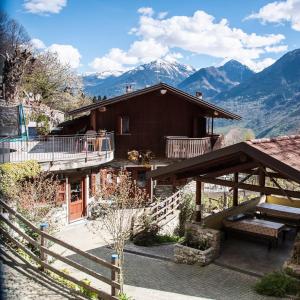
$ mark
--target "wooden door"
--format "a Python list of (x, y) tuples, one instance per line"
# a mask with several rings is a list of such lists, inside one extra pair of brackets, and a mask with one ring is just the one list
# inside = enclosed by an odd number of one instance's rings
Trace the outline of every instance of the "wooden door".
[(84, 191), (85, 189), (84, 178), (80, 179), (76, 179), (70, 180), (69, 189), (69, 221), (73, 221), (81, 218), (85, 216), (85, 195)]

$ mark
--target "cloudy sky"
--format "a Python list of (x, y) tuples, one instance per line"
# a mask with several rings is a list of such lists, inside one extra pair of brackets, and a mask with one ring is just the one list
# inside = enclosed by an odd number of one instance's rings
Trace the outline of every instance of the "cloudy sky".
[(7, 0), (4, 8), (10, 16), (14, 18), (24, 25), (31, 37), (33, 45), (41, 51), (48, 49), (58, 54), (62, 62), (66, 62), (81, 72), (125, 71), (139, 64), (160, 58), (192, 65), (197, 68), (221, 64), (230, 59), (235, 59), (247, 65), (254, 70), (258, 71), (271, 64), (286, 52), (300, 47), (300, 0), (265, 1), (265, 0), (155, 0), (148, 1), (137, 0)]

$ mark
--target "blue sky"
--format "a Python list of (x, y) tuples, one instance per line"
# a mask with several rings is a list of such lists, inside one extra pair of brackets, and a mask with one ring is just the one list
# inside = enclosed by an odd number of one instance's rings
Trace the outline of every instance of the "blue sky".
[(229, 59), (236, 59), (254, 69), (259, 70), (269, 65), (286, 52), (300, 47), (300, 0), (284, 0), (275, 2), (262, 0), (188, 0), (184, 1), (170, 0), (151, 1), (133, 0), (10, 0), (5, 2), (5, 9), (9, 15), (21, 23), (27, 30), (33, 40), (33, 44), (42, 51), (47, 50), (57, 52), (63, 62), (68, 62), (80, 72), (95, 71), (124, 71), (138, 65), (158, 58), (190, 64), (197, 68), (220, 64)]

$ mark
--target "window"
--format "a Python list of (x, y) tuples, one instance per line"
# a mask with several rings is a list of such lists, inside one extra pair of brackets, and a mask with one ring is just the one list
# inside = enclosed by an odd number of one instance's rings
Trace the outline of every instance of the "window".
[(118, 134), (128, 134), (130, 133), (129, 122), (129, 117), (127, 116), (120, 116), (118, 122)]

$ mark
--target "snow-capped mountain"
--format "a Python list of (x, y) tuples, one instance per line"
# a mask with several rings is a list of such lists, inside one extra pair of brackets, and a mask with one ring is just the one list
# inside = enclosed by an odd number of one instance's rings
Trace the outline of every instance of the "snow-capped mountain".
[(118, 76), (111, 75), (105, 78), (100, 77), (96, 74), (83, 77), (85, 92), (90, 95), (98, 95), (110, 97), (123, 94), (127, 85), (131, 85), (134, 90), (137, 90), (160, 82), (164, 82), (173, 86), (176, 86), (186, 78), (196, 71), (192, 66), (180, 64), (176, 62), (170, 62), (160, 59), (149, 63), (141, 65)]

